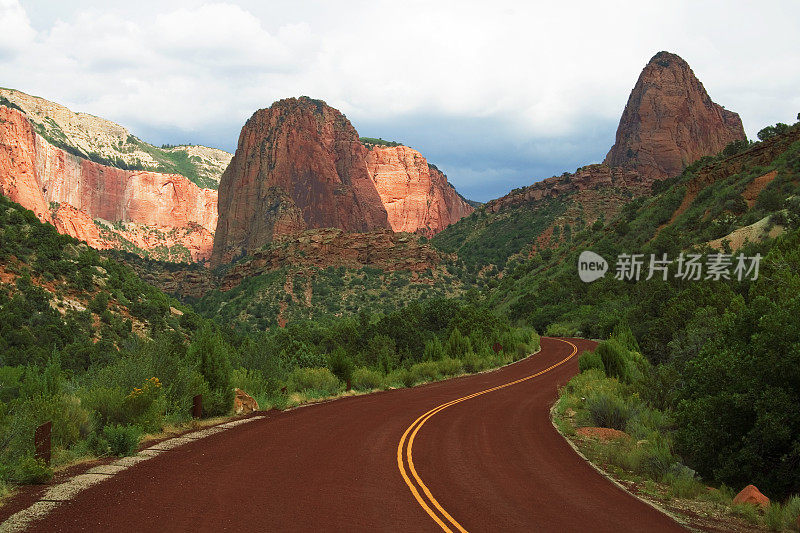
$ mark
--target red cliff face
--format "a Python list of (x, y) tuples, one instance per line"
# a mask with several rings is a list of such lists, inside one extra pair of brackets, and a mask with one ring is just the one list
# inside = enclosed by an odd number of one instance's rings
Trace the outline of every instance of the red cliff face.
[(339, 228), (349, 232), (361, 232), (390, 227), (381, 199), (368, 173), (364, 159), (366, 150), (359, 141), (357, 132), (343, 115), (323, 102), (302, 97), (278, 101), (269, 108), (257, 111), (247, 122), (241, 132), (236, 153), (220, 182), (219, 205), (220, 217), (215, 238), (212, 262), (219, 264), (244, 253), (251, 253), (273, 240), (274, 236), (315, 228)]
[(367, 169), (376, 187), (388, 215), (389, 222), (393, 230), (399, 232), (418, 232), (431, 236), (463, 217), (472, 213), (474, 209), (462, 199), (448, 183), (443, 173), (428, 164), (427, 160), (417, 151), (405, 146), (385, 147), (375, 146), (366, 156)]
[(740, 118), (736, 113), (726, 110), (712, 101), (702, 84), (695, 76), (688, 64), (679, 56), (666, 52), (660, 52), (651, 59), (642, 72), (628, 100), (617, 130), (616, 141), (606, 157), (605, 163), (611, 166), (624, 166), (635, 169), (644, 178), (650, 180), (661, 179), (679, 174), (685, 166), (704, 156), (716, 154), (732, 141), (746, 138)]
[(243, 127), (234, 158), (221, 179), (219, 193), (219, 222), (216, 230), (212, 264), (226, 263), (239, 256), (253, 253), (277, 237), (316, 228), (337, 228), (347, 232), (364, 232), (381, 229), (432, 234), (471, 212), (472, 208), (457, 195), (441, 172), (430, 167), (422, 155), (407, 147), (377, 147), (370, 151), (360, 141), (356, 131), (344, 115), (320, 101), (302, 97), (278, 101), (269, 108), (257, 111)]
[[(217, 192), (209, 189), (201, 189), (183, 176), (141, 171), (129, 171), (102, 165), (73, 155), (51, 145), (34, 132), (28, 119), (16, 110), (0, 105), (0, 191), (13, 200), (34, 211), (41, 220), (54, 223), (59, 230), (82, 239), (99, 248), (119, 247), (111, 235), (115, 233), (142, 249), (180, 244), (188, 248), (192, 260), (203, 260), (210, 256), (217, 217)], [(114, 230), (110, 228), (104, 232), (95, 224), (94, 219), (131, 224)], [(151, 227), (154, 231), (144, 231), (144, 227)], [(152, 237), (160, 233), (163, 238)]]

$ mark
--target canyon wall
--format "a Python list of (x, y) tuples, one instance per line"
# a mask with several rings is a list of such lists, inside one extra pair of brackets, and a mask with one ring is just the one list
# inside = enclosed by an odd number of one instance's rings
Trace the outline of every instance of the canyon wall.
[(389, 148), (375, 147), (371, 150), (362, 144), (355, 129), (343, 114), (321, 101), (301, 97), (282, 100), (253, 114), (242, 129), (234, 158), (222, 177), (219, 190), (219, 221), (215, 236), (212, 264), (221, 264), (255, 252), (278, 236), (319, 228), (337, 228), (347, 232), (359, 233), (383, 229), (433, 234), (473, 210), (447, 183), (445, 175), (430, 167), (420, 153), (403, 146)]
[(375, 146), (366, 154), (366, 165), (387, 213), (392, 230), (399, 232), (417, 232), (431, 236), (463, 217), (473, 212), (474, 208), (461, 198), (452, 186), (448, 183), (445, 175), (435, 167), (428, 164), (427, 160), (416, 150), (402, 145), (390, 147)]
[(202, 189), (181, 175), (124, 170), (99, 164), (74, 155), (51, 145), (35, 132), (28, 118), (16, 109), (0, 105), (0, 192), (33, 211), (41, 220), (53, 223), (61, 231), (82, 239), (99, 248), (120, 248), (119, 239), (127, 240), (135, 247), (143, 249), (159, 246), (186, 246), (192, 261), (204, 260), (210, 257), (217, 217), (217, 191)]

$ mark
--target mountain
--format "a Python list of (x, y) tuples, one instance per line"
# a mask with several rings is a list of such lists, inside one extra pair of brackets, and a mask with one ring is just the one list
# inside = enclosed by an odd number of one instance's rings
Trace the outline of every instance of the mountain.
[(397, 144), (384, 146), (362, 144), (356, 130), (343, 114), (319, 100), (302, 97), (280, 100), (268, 108), (257, 111), (243, 127), (235, 155), (222, 177), (219, 190), (219, 223), (216, 231), (212, 264), (222, 264), (242, 255), (251, 254), (279, 236), (316, 228), (338, 228), (350, 233), (385, 229), (432, 234), (471, 211), (471, 207), (458, 196), (439, 171), (431, 168), (419, 152)]
[(430, 164), (419, 152), (406, 146), (372, 146), (366, 156), (367, 171), (375, 184), (387, 213), (389, 222), (395, 232), (417, 232), (432, 236), (451, 224), (472, 213), (475, 209), (461, 197), (447, 181), (447, 177), (434, 165)]
[(135, 137), (125, 128), (111, 121), (84, 113), (76, 113), (59, 104), (12, 89), (0, 88), (0, 103), (7, 102), (22, 111), (30, 120), (36, 132), (51, 144), (68, 152), (104, 165), (112, 166), (127, 170), (141, 170), (185, 176), (200, 187), (216, 189), (222, 174), (232, 158), (232, 154), (219, 149), (193, 145), (158, 148)]
[(687, 62), (677, 55), (663, 51), (653, 56), (641, 73), (628, 99), (617, 130), (615, 142), (604, 161), (608, 166), (624, 166), (632, 168), (645, 178), (655, 180), (677, 175), (689, 164), (704, 156), (716, 154), (731, 142), (746, 139), (741, 120), (738, 115), (713, 102), (700, 81), (696, 77)]
[(630, 96), (619, 125), (616, 142), (603, 163), (584, 166), (571, 173), (567, 172), (512, 191), (503, 197), (491, 201), (434, 237), (433, 243), (444, 252), (457, 253), (473, 273), (490, 264), (502, 269), (511, 257), (522, 259), (540, 249), (556, 247), (575, 232), (594, 224), (613, 219), (632, 198), (648, 193), (658, 181), (678, 174), (687, 166), (704, 157), (713, 156), (730, 144), (747, 144), (739, 116), (714, 103), (684, 60), (673, 54), (662, 51), (653, 57), (643, 70)]
[(202, 189), (182, 175), (123, 169), (100, 164), (53, 145), (37, 132), (36, 122), (30, 118), (14, 103), (0, 101), (0, 192), (34, 212), (42, 221), (54, 224), (59, 231), (84, 240), (96, 248), (120, 248), (168, 260), (195, 261), (207, 259), (210, 255), (216, 223), (217, 190)]

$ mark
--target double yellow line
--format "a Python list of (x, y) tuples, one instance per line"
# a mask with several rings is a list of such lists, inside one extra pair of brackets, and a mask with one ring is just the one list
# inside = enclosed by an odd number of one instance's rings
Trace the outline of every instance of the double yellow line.
[(467, 533), (465, 529), (445, 510), (432, 494), (415, 469), (412, 451), (414, 441), (419, 431), (426, 422), (438, 413), (451, 406), (464, 401), (498, 390), (535, 378), (552, 370), (565, 363), (577, 354), (578, 349), (576, 345), (571, 342), (561, 339), (555, 339), (570, 345), (573, 349), (569, 356), (545, 369), (529, 376), (465, 396), (440, 405), (426, 412), (416, 419), (405, 431), (397, 447), (397, 464), (404, 481), (419, 504), (436, 523), (445, 531), (449, 533), (456, 531)]

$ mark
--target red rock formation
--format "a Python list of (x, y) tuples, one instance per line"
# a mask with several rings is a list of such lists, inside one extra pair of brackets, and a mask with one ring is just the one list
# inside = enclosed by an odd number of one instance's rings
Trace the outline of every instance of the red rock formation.
[(269, 108), (257, 111), (243, 126), (234, 158), (222, 177), (219, 192), (219, 208), (220, 216), (215, 238), (212, 263), (219, 264), (245, 252), (252, 252), (271, 242), (273, 236), (314, 228), (335, 227), (351, 232), (360, 232), (389, 227), (386, 211), (368, 173), (364, 159), (367, 149), (360, 144), (357, 132), (343, 115), (323, 102), (302, 97), (278, 101)]
[[(98, 248), (117, 247), (117, 243), (102, 236), (93, 219), (129, 223), (156, 228), (163, 234), (171, 233), (170, 238), (139, 237), (123, 228), (116, 231), (142, 249), (171, 244), (183, 244), (189, 249), (194, 261), (210, 257), (217, 217), (217, 191), (201, 189), (183, 176), (139, 171), (129, 171), (102, 165), (73, 155), (51, 145), (35, 133), (25, 115), (9, 107), (0, 106), (0, 192), (33, 211), (43, 221), (54, 223), (59, 230), (84, 240)], [(181, 229), (181, 238), (175, 238), (174, 228)]]
[(688, 64), (679, 56), (666, 52), (659, 52), (646, 65), (630, 95), (617, 130), (616, 141), (603, 162), (611, 166), (627, 166), (635, 169), (646, 179), (655, 180), (678, 175), (685, 166), (704, 156), (716, 154), (732, 141), (746, 138), (740, 118), (736, 113), (726, 110), (712, 101), (702, 84), (695, 76)]
[(505, 209), (515, 207), (528, 202), (537, 201), (550, 197), (565, 196), (574, 193), (592, 190), (601, 187), (616, 187), (636, 193), (641, 193), (648, 189), (647, 181), (638, 173), (629, 169), (616, 167), (612, 168), (604, 164), (587, 165), (579, 169), (573, 174), (566, 174), (545, 179), (523, 188), (517, 189), (498, 199), (490, 201), (485, 205), (488, 211), (495, 213)]
[(234, 389), (235, 394), (234, 401), (234, 410), (235, 414), (247, 414), (258, 410), (259, 408), (257, 401), (255, 399), (239, 388)]
[[(295, 235), (276, 235), (272, 245), (253, 253), (252, 259), (236, 263), (219, 281), (218, 288), (224, 292), (237, 286), (245, 279), (278, 269), (285, 266), (307, 268), (344, 267), (354, 269), (370, 266), (387, 271), (405, 270), (412, 272), (422, 272), (439, 264), (443, 257), (429, 244), (422, 244), (417, 237), (388, 230), (377, 230), (359, 234), (349, 233), (333, 228), (306, 230)], [(291, 287), (287, 287), (286, 292), (292, 293)]]
[(765, 508), (769, 506), (770, 502), (769, 498), (760, 492), (753, 484), (747, 486), (734, 497), (733, 502), (734, 505), (748, 503), (760, 506), (761, 508)]
[(431, 236), (463, 217), (472, 213), (474, 209), (461, 198), (447, 181), (446, 176), (436, 168), (429, 165), (426, 159), (417, 151), (405, 146), (386, 147), (376, 146), (368, 152), (366, 159), (367, 169), (374, 182), (388, 215), (389, 223), (394, 231), (403, 232), (418, 232)]

